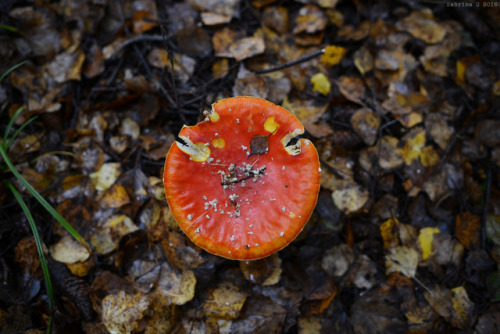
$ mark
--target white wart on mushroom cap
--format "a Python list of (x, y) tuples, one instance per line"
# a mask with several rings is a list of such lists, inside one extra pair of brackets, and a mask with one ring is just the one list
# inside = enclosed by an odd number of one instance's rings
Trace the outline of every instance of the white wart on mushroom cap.
[(304, 133), (304, 129), (299, 120), (283, 108), (260, 98), (248, 97), (237, 97), (222, 100), (213, 104), (204, 121), (194, 126), (184, 126), (178, 135), (184, 143), (175, 142), (168, 153), (165, 164), (164, 181), (167, 200), (173, 215), (181, 228), (194, 243), (213, 254), (232, 259), (247, 260), (263, 258), (283, 248), (296, 238), (307, 222), (315, 206), (320, 185), (320, 169), (318, 155), (314, 146), (308, 139), (299, 139), (295, 144), (290, 145), (291, 140)]

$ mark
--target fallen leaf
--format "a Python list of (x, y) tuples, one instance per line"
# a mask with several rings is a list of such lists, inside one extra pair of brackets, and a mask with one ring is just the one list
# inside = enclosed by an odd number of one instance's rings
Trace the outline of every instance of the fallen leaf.
[(166, 67), (169, 62), (168, 56), (168, 52), (164, 49), (160, 48), (153, 48), (149, 53), (147, 57), (148, 63), (154, 67), (158, 68), (162, 68)]
[(410, 165), (414, 160), (419, 159), (422, 150), (425, 145), (425, 130), (421, 129), (414, 129), (405, 136), (404, 139), (405, 143), (402, 149), (402, 156), (404, 161), (406, 165)]
[(99, 254), (107, 254), (117, 249), (119, 241), (124, 235), (138, 230), (139, 229), (127, 215), (115, 215), (110, 218), (99, 228), (93, 233), (90, 240), (91, 244)]
[(422, 260), (426, 260), (432, 253), (432, 245), (434, 237), (434, 235), (440, 233), (439, 229), (437, 228), (428, 227), (426, 228), (422, 228), (419, 233), (418, 240), (419, 245), (422, 253)]
[(332, 45), (330, 45), (325, 48), (325, 53), (321, 56), (320, 60), (323, 65), (329, 67), (339, 64), (342, 59), (347, 52), (347, 49), (340, 46)]
[(132, 20), (133, 22), (133, 30), (135, 34), (141, 34), (154, 28), (159, 24), (154, 20), (159, 20), (156, 11), (156, 6), (153, 8), (147, 10), (143, 9), (134, 12)]
[(316, 33), (324, 30), (326, 26), (327, 22), (327, 17), (321, 9), (314, 5), (306, 5), (300, 9), (294, 25), (293, 32), (295, 34), (299, 34), (303, 33), (310, 34)]
[(228, 320), (237, 318), (242, 309), (247, 297), (246, 293), (240, 291), (239, 287), (232, 283), (226, 282), (221, 282), (216, 288), (209, 291), (207, 299), (202, 306), (207, 316), (219, 318)]
[(398, 245), (399, 243), (398, 232), (398, 228), (399, 222), (396, 217), (395, 219), (391, 218), (387, 220), (380, 226), (380, 230), (384, 245), (384, 249), (388, 250)]
[(455, 233), (459, 241), (468, 249), (473, 248), (480, 245), (480, 232), (481, 226), (480, 217), (472, 214), (468, 212), (465, 212), (457, 215), (455, 225)]
[(254, 261), (240, 261), (240, 268), (242, 272), (244, 277), (251, 282), (255, 284), (259, 284), (264, 286), (269, 285), (273, 285), (278, 283), (280, 279), (282, 271), (281, 266), (281, 260), (278, 253), (274, 253), (269, 257), (262, 259)]
[(205, 12), (201, 13), (201, 15), (202, 23), (208, 26), (214, 26), (229, 23), (231, 20), (231, 16), (225, 15), (209, 12)]
[(352, 248), (351, 248), (345, 244), (341, 244), (326, 251), (321, 261), (321, 268), (327, 273), (332, 276), (336, 277), (340, 277), (344, 275), (351, 266), (355, 259), (355, 254)]
[(137, 329), (140, 321), (144, 316), (149, 306), (150, 298), (137, 292), (135, 295), (126, 294), (123, 290), (114, 295), (107, 295), (102, 301), (102, 321), (110, 333), (131, 333)]
[(428, 145), (430, 146), (425, 146), (421, 151), (419, 156), (421, 162), (424, 167), (429, 167), (434, 166), (438, 164), (440, 160), (440, 157), (436, 151), (433, 147), (433, 146)]
[(389, 253), (385, 256), (386, 274), (387, 275), (394, 272), (399, 272), (406, 276), (410, 278), (414, 278), (415, 276), (419, 259), (419, 254), (415, 249), (402, 246), (397, 246), (392, 248)]
[(230, 45), (229, 50), (232, 57), (239, 61), (261, 54), (265, 51), (265, 45), (263, 37), (256, 33), (256, 36), (244, 38), (237, 41)]
[(105, 191), (102, 198), (100, 202), (101, 207), (106, 208), (119, 208), (126, 204), (130, 203), (130, 199), (128, 194), (125, 188), (120, 184), (116, 183), (110, 188)]
[(304, 100), (294, 99), (290, 101), (287, 96), (283, 101), (282, 106), (299, 119), (303, 123), (316, 123), (320, 118), (326, 110), (327, 104), (318, 106), (314, 104), (317, 102), (314, 100)]
[(353, 55), (354, 59), (354, 63), (359, 72), (364, 76), (365, 74), (373, 69), (373, 57), (372, 55), (366, 46), (362, 46), (364, 47), (358, 49)]
[(351, 117), (350, 122), (353, 128), (358, 135), (363, 139), (364, 143), (370, 146), (374, 144), (377, 138), (379, 126), (379, 121), (377, 117), (369, 108), (363, 108), (356, 111)]
[(440, 148), (444, 150), (447, 146), (451, 138), (453, 131), (453, 129), (448, 125), (446, 121), (443, 117), (436, 113), (432, 113), (427, 116), (425, 120), (425, 127), (428, 133), (433, 140)]
[(451, 290), (452, 294), (451, 298), (454, 312), (453, 313), (453, 318), (456, 322), (459, 328), (467, 329), (473, 324), (474, 318), (474, 313), (473, 315), (474, 307), (474, 303), (471, 302), (465, 289), (462, 285)]
[[(390, 169), (397, 168), (402, 165), (404, 161), (402, 156), (401, 149), (397, 148), (399, 141), (397, 138), (389, 136), (383, 136), (381, 142), (380, 147), (380, 151), (379, 164), (381, 168), (386, 169)], [(373, 146), (372, 150), (376, 150), (378, 148)]]
[(79, 50), (73, 53), (69, 52), (65, 52), (60, 54), (56, 56), (52, 62), (48, 64), (46, 70), (49, 75), (58, 83), (62, 83), (66, 82), (70, 80), (81, 80), (81, 71), (83, 64), (85, 60), (85, 54)]
[(90, 173), (90, 178), (96, 190), (103, 191), (111, 187), (114, 183), (120, 174), (120, 163), (104, 163), (99, 170), (91, 174)]
[(453, 307), (451, 299), (452, 294), (450, 290), (446, 288), (442, 288), (437, 285), (434, 289), (430, 288), (426, 291), (424, 291), (424, 297), (433, 309), (441, 316), (446, 319), (450, 317), (453, 311)]
[(435, 22), (431, 9), (425, 8), (419, 11), (412, 11), (410, 15), (399, 21), (396, 25), (400, 30), (406, 31), (416, 38), (420, 39), (429, 44), (433, 44), (441, 42), (444, 38), (446, 34), (446, 30), (439, 24)]
[(496, 96), (500, 96), (500, 79), (498, 80), (497, 80), (493, 86), (492, 90), (492, 94)]
[(363, 100), (365, 97), (365, 89), (364, 82), (360, 78), (341, 76), (337, 82), (340, 91), (345, 98), (353, 102), (364, 106)]
[(185, 304), (194, 298), (196, 282), (196, 278), (192, 270), (180, 270), (173, 268), (167, 263), (162, 263), (160, 274), (158, 281), (157, 293), (163, 298), (168, 299), (172, 304), (179, 305), (183, 305)]
[(54, 260), (68, 264), (72, 264), (85, 261), (89, 258), (90, 254), (86, 248), (72, 237), (68, 235), (64, 235), (59, 241), (59, 242), (53, 245), (49, 248), (51, 256)]
[(352, 185), (354, 186), (344, 189), (332, 191), (332, 197), (335, 204), (340, 210), (347, 214), (356, 212), (362, 208), (365, 205), (369, 198), (369, 194), (367, 190), (358, 185)]
[(331, 84), (327, 77), (327, 76), (322, 73), (317, 73), (311, 77), (311, 82), (313, 86), (313, 90), (314, 92), (318, 92), (323, 95), (328, 95), (330, 92), (331, 88)]

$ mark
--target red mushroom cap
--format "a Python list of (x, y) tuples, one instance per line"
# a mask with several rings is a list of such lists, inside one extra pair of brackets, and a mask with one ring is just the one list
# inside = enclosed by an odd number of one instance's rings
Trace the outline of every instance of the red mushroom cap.
[(184, 143), (174, 142), (167, 156), (164, 171), (164, 183), (167, 201), (173, 215), (181, 228), (193, 242), (210, 253), (231, 259), (248, 260), (263, 258), (283, 248), (296, 238), (307, 222), (316, 204), (320, 185), (320, 168), (318, 154), (313, 144), (308, 139), (300, 139), (294, 144), (290, 144), (291, 139), (304, 133), (304, 128), (297, 118), (283, 108), (260, 98), (250, 97), (233, 97), (214, 103), (210, 112), (206, 112), (206, 120), (194, 126), (184, 126), (178, 136)]

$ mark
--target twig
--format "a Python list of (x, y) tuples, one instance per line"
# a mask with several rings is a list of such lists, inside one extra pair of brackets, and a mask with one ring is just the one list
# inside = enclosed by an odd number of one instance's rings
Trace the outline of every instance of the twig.
[(169, 38), (172, 36), (154, 35), (148, 35), (142, 34), (144, 35), (140, 35), (133, 37), (132, 37), (119, 44), (116, 49), (111, 56), (110, 59), (115, 59), (120, 52), (125, 48), (130, 45), (140, 42), (147, 41), (164, 41), (165, 38)]
[(255, 70), (254, 73), (259, 74), (263, 74), (272, 72), (280, 70), (297, 65), (315, 58), (325, 53), (325, 49), (321, 49), (310, 54), (295, 60), (279, 65), (275, 67), (265, 69)]

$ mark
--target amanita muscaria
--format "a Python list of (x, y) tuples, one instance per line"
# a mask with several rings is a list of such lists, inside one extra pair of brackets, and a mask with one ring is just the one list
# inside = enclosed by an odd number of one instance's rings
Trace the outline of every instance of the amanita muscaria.
[(266, 257), (286, 246), (297, 237), (309, 219), (316, 204), (320, 185), (320, 168), (318, 154), (314, 146), (309, 140), (301, 138), (294, 143), (294, 138), (304, 133), (304, 128), (298, 119), (283, 108), (261, 98), (249, 97), (233, 97), (214, 103), (211, 111), (205, 113), (206, 119), (194, 126), (183, 126), (178, 137), (185, 143), (175, 142), (167, 155), (164, 172), (164, 183), (167, 201), (174, 217), (181, 228), (194, 243), (209, 252), (229, 259), (250, 260)]

